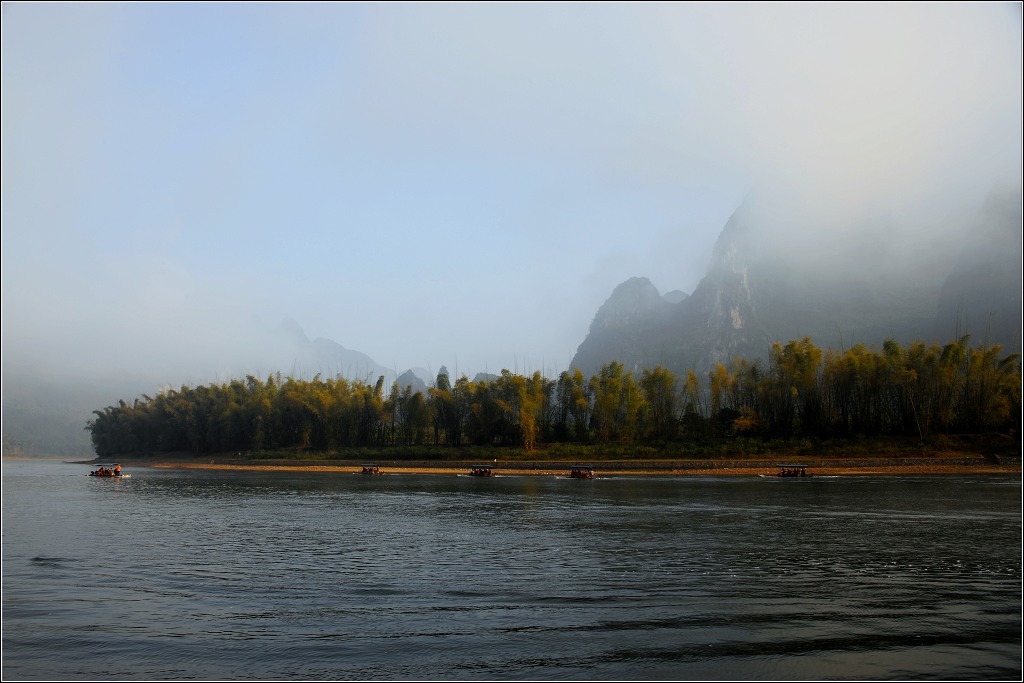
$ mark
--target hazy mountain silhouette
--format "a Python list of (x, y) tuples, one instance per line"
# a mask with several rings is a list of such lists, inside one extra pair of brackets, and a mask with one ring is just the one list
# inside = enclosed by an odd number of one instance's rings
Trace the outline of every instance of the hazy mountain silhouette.
[(942, 286), (933, 334), (951, 338), (958, 334), (971, 333), (973, 343), (999, 343), (1012, 352), (1021, 352), (1022, 270), (1022, 236), (1021, 187), (1001, 189), (992, 195), (971, 227), (971, 239), (966, 242), (953, 269)]
[(661, 296), (647, 278), (635, 277), (619, 285), (598, 311), (571, 364), (588, 376), (597, 373), (603, 364), (615, 360), (634, 370), (662, 365), (682, 377), (689, 369), (704, 373), (716, 363), (726, 363), (738, 355), (749, 360), (765, 359), (772, 343), (809, 337), (820, 347), (840, 350), (856, 344), (879, 345), (886, 339), (945, 343), (964, 333), (972, 333), (972, 343), (1000, 343), (1008, 353), (1021, 351), (1021, 193), (1019, 187), (998, 193), (958, 231), (944, 233), (948, 240), (960, 239), (959, 255), (939, 242), (886, 241), (887, 234), (899, 227), (891, 217), (847, 226), (830, 245), (828, 230), (815, 231), (812, 217), (799, 234), (811, 236), (806, 244), (785, 229), (799, 219), (799, 206), (764, 201), (764, 196), (751, 196), (730, 217), (714, 247), (709, 270), (689, 297)]

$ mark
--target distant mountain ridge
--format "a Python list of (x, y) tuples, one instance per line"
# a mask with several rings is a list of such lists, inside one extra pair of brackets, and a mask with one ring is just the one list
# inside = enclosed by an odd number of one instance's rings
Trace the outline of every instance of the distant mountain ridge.
[[(972, 343), (1002, 343), (1005, 352), (1021, 351), (1021, 213), (1019, 188), (994, 194), (964, 232), (966, 238), (958, 257), (940, 253), (873, 253), (875, 235), (884, 234), (887, 226), (872, 226), (869, 237), (841, 244), (834, 253), (817, 263), (806, 252), (794, 253), (773, 244), (771, 229), (758, 224), (761, 214), (756, 197), (743, 203), (728, 220), (714, 247), (709, 270), (689, 297), (663, 297), (646, 277), (634, 277), (618, 285), (596, 314), (571, 363), (586, 375), (596, 374), (602, 365), (614, 360), (635, 371), (660, 365), (683, 377), (689, 369), (702, 373), (737, 356), (750, 360), (765, 359), (772, 343), (810, 337), (818, 347), (842, 349), (857, 343), (876, 345), (891, 337), (902, 343), (917, 341), (945, 343), (964, 333), (972, 333)], [(821, 236), (817, 248), (828, 243)]]
[(299, 324), (290, 318), (282, 322), (280, 329), (283, 337), (280, 347), (280, 358), (284, 359), (290, 357), (290, 361), (286, 366), (294, 376), (311, 378), (320, 373), (324, 378), (341, 376), (350, 379), (360, 379), (372, 385), (381, 375), (389, 385), (397, 378), (396, 371), (380, 365), (367, 354), (349, 349), (334, 341), (326, 338), (309, 339)]
[(17, 367), (5, 367), (2, 403), (4, 453), (10, 455), (57, 455), (65, 457), (90, 457), (92, 446), (85, 428), (86, 422), (94, 417), (92, 413), (123, 400), (129, 403), (143, 395), (154, 396), (162, 387), (216, 383), (255, 374), (264, 379), (269, 373), (280, 371), (283, 375), (308, 380), (319, 374), (324, 378), (340, 376), (373, 384), (383, 375), (387, 392), (397, 378), (401, 388), (411, 385), (414, 391), (426, 391), (434, 378), (424, 381), (422, 368), (412, 369), (398, 376), (394, 369), (385, 368), (365, 353), (348, 349), (332, 340), (324, 338), (310, 340), (296, 320), (286, 319), (275, 329), (266, 329), (259, 363), (268, 370), (260, 371), (242, 361), (235, 367), (223, 368), (215, 372), (209, 369), (205, 380), (182, 382), (151, 373), (147, 376), (129, 377), (104, 376), (87, 380), (49, 379), (21, 373)]

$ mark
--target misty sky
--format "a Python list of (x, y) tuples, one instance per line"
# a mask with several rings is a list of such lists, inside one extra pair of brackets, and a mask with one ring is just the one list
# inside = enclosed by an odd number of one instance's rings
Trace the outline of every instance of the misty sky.
[[(326, 337), (396, 369), (445, 366), (471, 376), (478, 371), (565, 369), (599, 307), (616, 285), (632, 276), (648, 276), (660, 291), (692, 290), (704, 274), (717, 233), (748, 192), (769, 180), (815, 202), (821, 214), (880, 206), (898, 211), (957, 199), (978, 204), (994, 182), (1021, 178), (1021, 15), (1019, 3), (810, 4), (426, 3), (5, 3), (2, 7), (2, 314), (5, 371), (44, 360), (50, 369), (78, 373), (214, 367), (257, 357), (262, 332), (291, 317), (312, 337)], [(817, 241), (829, 241), (828, 225), (817, 222)]]

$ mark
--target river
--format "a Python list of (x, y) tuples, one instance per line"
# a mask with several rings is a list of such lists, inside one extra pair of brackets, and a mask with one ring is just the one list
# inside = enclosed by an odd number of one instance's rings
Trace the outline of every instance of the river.
[(567, 478), (528, 476), (482, 478), (448, 475), (316, 473), (133, 469), (128, 480), (87, 477), (88, 466), (46, 461), (2, 462), (2, 680), (1022, 680), (1022, 488), (1018, 476), (851, 476), (790, 479), (731, 476)]

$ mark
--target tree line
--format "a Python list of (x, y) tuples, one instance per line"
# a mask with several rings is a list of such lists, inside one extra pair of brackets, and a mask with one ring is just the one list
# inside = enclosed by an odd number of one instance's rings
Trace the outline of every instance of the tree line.
[(512, 446), (531, 451), (540, 445), (565, 442), (661, 445), (739, 435), (764, 438), (912, 435), (923, 439), (937, 433), (1019, 432), (1021, 416), (1021, 355), (1002, 355), (1002, 346), (971, 346), (968, 335), (943, 346), (916, 342), (905, 347), (890, 339), (879, 350), (860, 345), (841, 351), (819, 349), (807, 338), (772, 345), (766, 361), (738, 359), (715, 366), (704, 378), (689, 370), (682, 379), (663, 367), (629, 370), (614, 360), (587, 379), (578, 368), (563, 372), (555, 380), (536, 372), (526, 377), (503, 370), (500, 376), (476, 381), (440, 373), (427, 393), (394, 383), (386, 389), (383, 375), (374, 383), (338, 378), (304, 380), (275, 374), (263, 380), (251, 375), (225, 383), (168, 390), (96, 411), (86, 427), (98, 456), (187, 452), (197, 454), (288, 449), (331, 452), (353, 447), (424, 446)]

